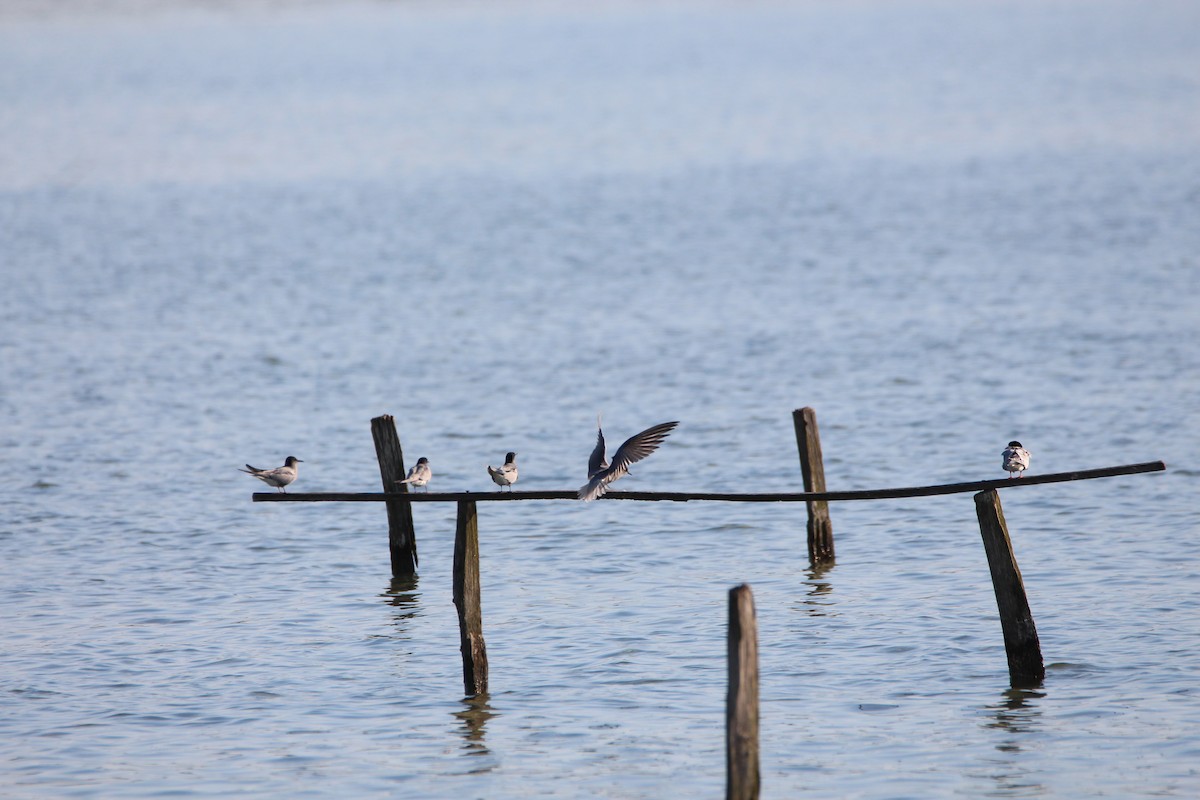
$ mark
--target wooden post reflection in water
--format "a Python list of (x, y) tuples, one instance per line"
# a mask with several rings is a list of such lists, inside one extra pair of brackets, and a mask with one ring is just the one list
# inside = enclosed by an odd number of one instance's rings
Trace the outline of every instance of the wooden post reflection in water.
[(726, 800), (754, 800), (759, 797), (760, 781), (759, 756), (759, 722), (758, 653), (755, 609), (752, 591), (748, 585), (742, 584), (729, 591), (729, 620), (727, 649), (728, 677), (726, 735), (727, 775)]
[(993, 489), (974, 495), (979, 524), (988, 560), (1002, 627), (1012, 687), (1031, 688), (1041, 684), (1046, 674), (1038, 636), (1014, 553), (997, 491)]
[(488, 690), (488, 663), (482, 625), (478, 530), (476, 503), (472, 500), (461, 500), (458, 504), (453, 570), (453, 600), (458, 612), (465, 693), (469, 696), (486, 694)]
[[(461, 702), (464, 708), (454, 713), (455, 717), (463, 723), (460, 732), (464, 739), (464, 748), (473, 756), (483, 756), (491, 754), (486, 744), (486, 723), (496, 715), (488, 702), (489, 698), (487, 694), (481, 694), (464, 698)], [(477, 769), (472, 771), (477, 772), (481, 770)]]
[[(395, 483), (406, 476), (402, 449), (393, 418), (390, 414), (371, 419), (371, 428), (381, 475), (384, 494), (400, 494), (408, 492), (408, 485)], [(389, 549), (393, 576), (400, 577), (415, 574), (418, 561), (411, 504), (387, 501), (386, 505), (389, 528)]]
[[(821, 447), (815, 412), (810, 406), (793, 411), (793, 418), (801, 465), (805, 493), (824, 493), (826, 488)], [(807, 529), (807, 538), (810, 561), (813, 565), (832, 562), (834, 558), (834, 547), (832, 529), (827, 500), (809, 500), (806, 504), (808, 514)]]

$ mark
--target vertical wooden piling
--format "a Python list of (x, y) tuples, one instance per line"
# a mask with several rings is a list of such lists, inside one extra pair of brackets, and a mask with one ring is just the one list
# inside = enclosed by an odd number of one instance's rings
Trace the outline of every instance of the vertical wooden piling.
[(1010, 682), (1014, 688), (1027, 688), (1040, 685), (1046, 676), (1038, 637), (1004, 517), (998, 493), (995, 489), (974, 495), (979, 524), (990, 569), (1002, 627), (1010, 674)]
[[(801, 464), (804, 492), (826, 492), (826, 487), (821, 448), (815, 412), (810, 406), (793, 411), (793, 418)], [(831, 521), (827, 501), (806, 501), (808, 517), (807, 536), (810, 561), (814, 566), (834, 561), (834, 546)]]
[(759, 755), (758, 666), (756, 618), (752, 591), (748, 585), (742, 584), (729, 591), (729, 619), (727, 653), (728, 676), (726, 732), (727, 775), (726, 800), (755, 800), (759, 797), (760, 783)]
[(476, 504), (473, 500), (458, 501), (458, 506), (453, 569), (453, 601), (458, 611), (465, 694), (471, 696), (486, 694), (488, 690), (488, 664), (482, 624), (478, 531)]
[[(418, 559), (411, 503), (386, 502), (389, 530), (389, 547), (393, 577), (415, 575)], [(381, 475), (384, 493), (404, 493), (408, 491), (408, 484), (397, 484), (406, 474), (400, 441), (396, 429), (394, 419), (391, 415), (382, 415), (371, 420), (371, 428)]]

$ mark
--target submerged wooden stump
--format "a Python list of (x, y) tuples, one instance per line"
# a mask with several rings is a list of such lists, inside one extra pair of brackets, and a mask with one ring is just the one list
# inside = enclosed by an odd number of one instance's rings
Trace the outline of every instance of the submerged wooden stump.
[(759, 718), (758, 653), (755, 609), (752, 591), (748, 585), (742, 584), (729, 591), (729, 619), (727, 653), (728, 671), (726, 734), (727, 777), (726, 800), (754, 800), (759, 797), (760, 785), (759, 750)]
[[(385, 494), (404, 494), (408, 492), (408, 485), (395, 483), (406, 476), (402, 450), (393, 417), (389, 414), (371, 419), (371, 428)], [(415, 574), (418, 562), (411, 504), (387, 501), (386, 505), (389, 527), (389, 547), (393, 577), (401, 577)]]
[(465, 693), (470, 696), (487, 694), (488, 689), (488, 664), (482, 624), (478, 529), (475, 501), (459, 501), (454, 552), (453, 577), (453, 600), (458, 612)]
[[(800, 458), (805, 493), (826, 493), (826, 487), (819, 433), (814, 409), (809, 406), (793, 411), (793, 418)], [(834, 561), (834, 547), (832, 529), (827, 500), (811, 500), (806, 502), (808, 515), (807, 538), (810, 561), (814, 566)]]
[(1044, 664), (1036, 629), (1029, 606), (1020, 571), (1017, 564), (997, 491), (993, 489), (974, 495), (979, 524), (988, 560), (1002, 627), (1010, 674), (1010, 682), (1014, 688), (1031, 688), (1041, 684), (1045, 676)]

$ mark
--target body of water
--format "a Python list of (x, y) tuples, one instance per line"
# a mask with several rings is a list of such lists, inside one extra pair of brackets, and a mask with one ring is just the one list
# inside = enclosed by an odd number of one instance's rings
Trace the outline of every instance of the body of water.
[[(861, 2), (376, 4), (0, 3), (0, 793), (7, 797), (715, 797), (723, 792), (726, 592), (743, 581), (754, 587), (760, 631), (764, 798), (1197, 797), (1200, 777), (1200, 8), (1188, 1)], [(394, 413), (408, 459), (430, 458), (436, 490), (491, 490), (485, 466), (518, 451), (522, 489), (571, 489), (583, 484), (599, 411), (611, 446), (655, 422), (680, 419), (678, 430), (618, 488), (673, 491), (796, 491), (801, 484), (790, 411), (806, 404), (818, 410), (829, 489), (865, 489), (1001, 477), (1000, 450), (1015, 437), (1033, 452), (1032, 473), (1165, 459), (1167, 473), (1003, 490), (1003, 503), (1048, 666), (1042, 688), (1010, 691), (999, 620), (970, 495), (832, 505), (837, 565), (809, 570), (801, 505), (537, 502), (480, 505), (482, 588), (492, 694), (463, 699), (451, 576), (454, 506), (414, 506), (421, 564), (416, 580), (391, 581), (383, 507), (372, 504), (251, 504), (261, 485), (236, 469), (304, 459), (294, 491), (378, 491), (370, 418)]]

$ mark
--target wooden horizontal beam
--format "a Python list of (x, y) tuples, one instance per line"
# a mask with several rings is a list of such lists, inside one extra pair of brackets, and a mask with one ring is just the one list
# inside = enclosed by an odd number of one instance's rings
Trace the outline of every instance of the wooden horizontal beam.
[[(1004, 478), (916, 487), (864, 490), (786, 493), (727, 493), (610, 491), (599, 500), (761, 502), (799, 502), (892, 499), (984, 491), (1127, 475), (1166, 470), (1166, 464), (1162, 460), (1135, 464), (1030, 476), (1012, 479)], [(253, 493), (253, 502), (382, 502), (389, 501), (407, 503), (435, 502), (543, 500), (577, 500), (576, 490), (556, 490), (552, 491), (367, 493)]]

